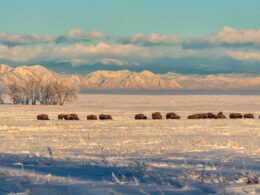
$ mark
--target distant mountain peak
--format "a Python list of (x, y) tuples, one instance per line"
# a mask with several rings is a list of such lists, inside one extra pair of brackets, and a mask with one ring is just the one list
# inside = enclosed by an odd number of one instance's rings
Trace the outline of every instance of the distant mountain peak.
[(41, 65), (32, 65), (30, 66), (24, 65), (20, 66), (19, 66), (15, 68), (17, 72), (18, 71), (31, 71), (35, 72), (48, 73), (53, 72), (51, 71), (45, 67)]
[(6, 73), (11, 71), (13, 68), (11, 66), (4, 64), (0, 64), (0, 74)]
[(239, 75), (241, 76), (227, 75), (210, 75), (204, 76), (184, 75), (173, 73), (169, 73), (162, 75), (145, 70), (141, 72), (132, 72), (128, 70), (113, 71), (101, 70), (93, 72), (85, 76), (64, 74), (55, 73), (43, 66), (39, 65), (25, 66), (27, 65), (20, 66), (13, 68), (5, 64), (0, 64), (0, 84), (14, 80), (18, 82), (22, 82), (25, 80), (32, 78), (36, 78), (46, 82), (54, 80), (65, 80), (75, 86), (77, 86), (81, 89), (190, 89), (194, 90), (201, 89), (253, 89), (260, 89), (260, 76), (247, 76)]

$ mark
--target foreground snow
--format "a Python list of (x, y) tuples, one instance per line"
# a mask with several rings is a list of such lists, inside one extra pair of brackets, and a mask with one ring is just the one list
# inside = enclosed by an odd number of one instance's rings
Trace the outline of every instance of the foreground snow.
[[(1, 105), (0, 110), (1, 119), (0, 124), (0, 194), (16, 193), (21, 194), (138, 194), (226, 194), (232, 193), (241, 194), (260, 194), (260, 186), (254, 182), (260, 177), (260, 122), (259, 118), (244, 120), (185, 120), (188, 114), (210, 111), (215, 112), (222, 111), (226, 114), (237, 111), (244, 113), (251, 112), (256, 116), (260, 115), (260, 96), (135, 96), (113, 95), (81, 95), (78, 101), (73, 104), (61, 107), (53, 106), (25, 106)], [(133, 121), (134, 114), (141, 112), (150, 116), (153, 111), (160, 111), (164, 114), (169, 111), (174, 111), (181, 115), (182, 120), (142, 121)], [(113, 115), (114, 121), (86, 121), (85, 115), (108, 113)], [(81, 121), (60, 121), (56, 119), (58, 113), (76, 113), (80, 115)], [(36, 115), (42, 113), (50, 114), (51, 122), (36, 121)]]

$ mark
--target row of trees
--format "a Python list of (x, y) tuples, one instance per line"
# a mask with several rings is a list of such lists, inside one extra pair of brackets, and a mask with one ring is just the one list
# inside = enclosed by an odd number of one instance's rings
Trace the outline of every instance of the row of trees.
[(77, 97), (77, 89), (64, 80), (54, 81), (46, 81), (44, 82), (40, 79), (33, 78), (29, 78), (22, 82), (17, 82), (16, 80), (10, 81), (6, 84), (6, 88), (8, 96), (9, 96), (14, 104), (30, 104), (35, 105), (38, 103), (44, 105), (62, 105), (66, 103), (70, 102)]

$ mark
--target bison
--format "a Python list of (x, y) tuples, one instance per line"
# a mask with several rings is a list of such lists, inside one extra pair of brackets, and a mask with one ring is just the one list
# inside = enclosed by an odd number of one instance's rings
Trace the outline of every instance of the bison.
[(49, 119), (48, 115), (44, 114), (39, 114), (41, 115), (37, 115), (37, 120), (49, 120)]
[(207, 118), (212, 119), (213, 119), (217, 116), (215, 114), (211, 113), (207, 113)]
[(156, 113), (152, 113), (152, 119), (154, 120), (158, 120), (162, 119), (162, 116), (160, 112), (154, 112)]
[(112, 116), (107, 114), (101, 114), (100, 116), (99, 114), (99, 119), (102, 120), (112, 120)]
[(166, 119), (180, 119), (180, 115), (179, 117), (176, 113), (173, 112), (168, 113), (166, 115)]
[(65, 115), (64, 119), (67, 120), (79, 120), (79, 118), (77, 114), (68, 114), (66, 115)]
[(200, 114), (192, 114), (194, 115), (190, 115), (186, 118), (191, 119), (200, 119), (200, 117), (201, 119)]
[(88, 115), (87, 118), (87, 120), (98, 120), (97, 116), (95, 115)]
[(135, 116), (135, 120), (147, 120), (147, 116), (146, 116), (143, 114), (136, 114)]
[(216, 115), (212, 113), (208, 112), (210, 113), (201, 113), (190, 115), (189, 114), (188, 119), (212, 119), (216, 118)]
[(247, 113), (246, 115), (245, 113), (243, 117), (246, 119), (253, 119), (254, 117), (255, 116), (251, 113)]
[(58, 120), (62, 120), (66, 118), (64, 117), (67, 115), (63, 114), (59, 114), (58, 116)]
[(200, 116), (201, 119), (208, 119), (209, 117), (208, 118), (208, 113), (201, 113)]
[(229, 118), (232, 119), (241, 119), (243, 117), (242, 114), (238, 113), (230, 113)]
[(208, 114), (206, 113), (198, 113), (200, 114), (196, 114), (190, 115), (189, 114), (188, 119), (204, 119), (208, 118)]
[(215, 119), (226, 119), (226, 116), (222, 113), (224, 112), (219, 112), (215, 117)]

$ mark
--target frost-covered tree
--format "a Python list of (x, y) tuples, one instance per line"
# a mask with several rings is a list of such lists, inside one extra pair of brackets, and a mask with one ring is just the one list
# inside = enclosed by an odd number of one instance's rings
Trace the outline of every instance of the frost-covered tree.
[(14, 104), (21, 104), (22, 102), (23, 96), (22, 98), (23, 91), (20, 85), (14, 80), (15, 81), (9, 82), (6, 86), (7, 90), (7, 94), (11, 99), (13, 103)]
[(68, 83), (64, 82), (65, 83), (53, 83), (54, 90), (56, 94), (56, 98), (55, 100), (59, 105), (63, 105), (64, 103), (68, 103), (70, 102), (77, 97), (77, 92), (76, 88), (70, 86)]
[(68, 103), (75, 99), (77, 96), (77, 89), (65, 81), (61, 80), (57, 81), (52, 81), (44, 82), (40, 79), (32, 78), (28, 78), (27, 80), (21, 83), (18, 83), (14, 80), (10, 82), (6, 85), (7, 91), (7, 93), (11, 99), (14, 104), (30, 104), (34, 105), (38, 103), (42, 104), (43, 105), (64, 105), (64, 103)]

